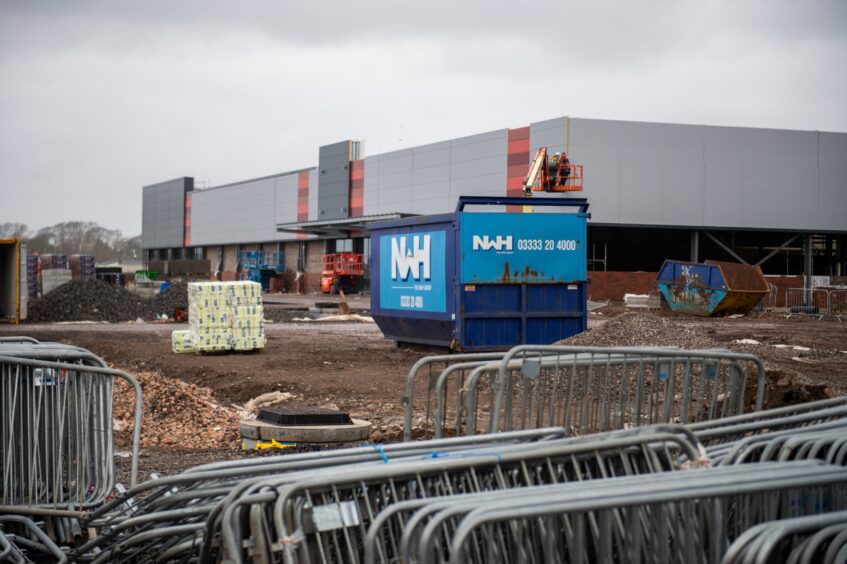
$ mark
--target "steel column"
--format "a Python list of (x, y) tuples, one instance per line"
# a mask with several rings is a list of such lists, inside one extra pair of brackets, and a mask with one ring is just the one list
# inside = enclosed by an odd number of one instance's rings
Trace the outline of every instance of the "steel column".
[(699, 262), (699, 231), (694, 229), (691, 233), (690, 250), (690, 261), (695, 263)]
[(813, 267), (813, 234), (806, 234), (804, 238), (803, 254), (804, 262), (804, 268), (806, 296), (806, 305), (811, 304)]

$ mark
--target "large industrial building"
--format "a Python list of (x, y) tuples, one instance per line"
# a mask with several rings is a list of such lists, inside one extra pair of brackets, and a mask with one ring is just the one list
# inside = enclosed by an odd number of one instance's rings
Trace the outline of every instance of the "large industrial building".
[(313, 291), (318, 288), (323, 254), (342, 251), (370, 252), (367, 222), (416, 214), (452, 212), (460, 195), (519, 196), (532, 157), (540, 146), (567, 153), (572, 163), (584, 165), (584, 191), (571, 194), (589, 199), (591, 216), (588, 232), (589, 269), (593, 271), (656, 272), (665, 259), (696, 260), (715, 259), (760, 264), (766, 274), (847, 275), (847, 133), (615, 121), (562, 117), (517, 128), (502, 129), (376, 155), (364, 155), (362, 142), (349, 140), (319, 147), (317, 165), (211, 188), (196, 189), (191, 176), (144, 186), (142, 244), (148, 260), (206, 258), (223, 279), (235, 278), (241, 250), (284, 251), (289, 291)]

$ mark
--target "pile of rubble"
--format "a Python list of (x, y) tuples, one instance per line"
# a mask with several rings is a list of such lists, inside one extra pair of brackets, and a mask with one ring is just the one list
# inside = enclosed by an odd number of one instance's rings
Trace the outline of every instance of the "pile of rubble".
[(151, 300), (152, 312), (157, 316), (166, 315), (170, 318), (173, 318), (174, 312), (178, 309), (188, 310), (188, 294), (187, 290), (188, 286), (188, 282), (177, 282), (168, 287), (166, 290), (155, 295)]
[(101, 321), (110, 322), (133, 321), (137, 319), (151, 320), (166, 315), (172, 318), (177, 308), (187, 309), (187, 292), (185, 283), (177, 283), (151, 299), (147, 299), (121, 287), (101, 280), (73, 280), (58, 287), (41, 298), (29, 304), (28, 317), (29, 322), (84, 321)]
[(585, 332), (555, 343), (559, 345), (615, 347), (638, 346), (650, 347), (654, 346), (690, 349), (717, 348), (719, 344), (710, 337), (669, 319), (645, 312), (633, 312), (622, 314), (604, 323)]
[[(236, 449), (240, 446), (238, 426), (240, 418), (237, 410), (217, 403), (210, 389), (189, 384), (177, 379), (168, 378), (156, 372), (140, 372), (133, 374), (142, 386), (144, 401), (141, 441), (141, 446), (169, 446), (187, 450), (202, 449)], [(113, 415), (116, 430), (130, 438), (135, 424), (133, 418), (135, 401), (134, 394), (126, 382), (118, 380), (114, 394)]]

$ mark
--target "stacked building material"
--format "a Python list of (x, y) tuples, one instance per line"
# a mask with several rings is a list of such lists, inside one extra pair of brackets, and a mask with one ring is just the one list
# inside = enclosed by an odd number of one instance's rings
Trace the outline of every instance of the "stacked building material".
[(39, 296), (41, 292), (41, 281), (39, 265), (39, 259), (38, 255), (27, 255), (27, 286), (29, 301), (35, 301)]
[(197, 352), (192, 343), (191, 333), (189, 330), (178, 330), (172, 332), (172, 349), (174, 353), (180, 353)]
[(41, 257), (41, 262), (42, 270), (66, 269), (68, 268), (68, 264), (66, 255), (60, 254), (43, 254)]
[(199, 352), (232, 350), (243, 351), (261, 349), (265, 344), (261, 287), (258, 283), (246, 281), (212, 282), (191, 283), (188, 287), (189, 317), (189, 329), (192, 346)]
[(92, 255), (75, 254), (70, 256), (68, 260), (73, 279), (77, 280), (91, 280), (95, 279), (95, 257)]
[(51, 269), (42, 269), (42, 294), (45, 296), (58, 287), (72, 280), (72, 275), (70, 270), (66, 268), (53, 268)]

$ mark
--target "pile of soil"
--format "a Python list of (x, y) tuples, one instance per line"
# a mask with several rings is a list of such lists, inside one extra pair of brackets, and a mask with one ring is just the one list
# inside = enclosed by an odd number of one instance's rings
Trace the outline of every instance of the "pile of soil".
[(637, 346), (646, 347), (677, 347), (685, 349), (693, 349), (716, 348), (721, 346), (710, 337), (665, 317), (645, 312), (632, 312), (622, 314), (588, 331), (555, 343), (559, 345), (617, 347)]
[[(240, 418), (235, 409), (220, 405), (215, 401), (211, 389), (186, 383), (180, 380), (166, 377), (157, 372), (139, 372), (132, 374), (142, 386), (144, 402), (142, 421), (141, 445), (145, 447), (154, 446), (171, 446), (186, 450), (211, 449), (231, 450), (240, 448), (238, 425)], [(116, 431), (120, 431), (121, 441), (130, 444), (134, 423), (135, 396), (129, 384), (122, 380), (118, 380), (115, 388), (113, 410)]]
[(177, 283), (151, 299), (147, 299), (124, 288), (101, 280), (73, 280), (58, 287), (41, 298), (28, 305), (28, 322), (87, 321), (102, 321), (111, 322), (132, 321), (140, 318), (146, 320), (156, 319), (163, 314), (173, 317), (176, 308), (188, 308), (187, 283)]
[(173, 318), (176, 309), (188, 309), (188, 294), (187, 290), (188, 284), (185, 282), (177, 282), (168, 287), (166, 290), (155, 295), (151, 300), (153, 313), (159, 316), (163, 314), (167, 315), (169, 318)]

